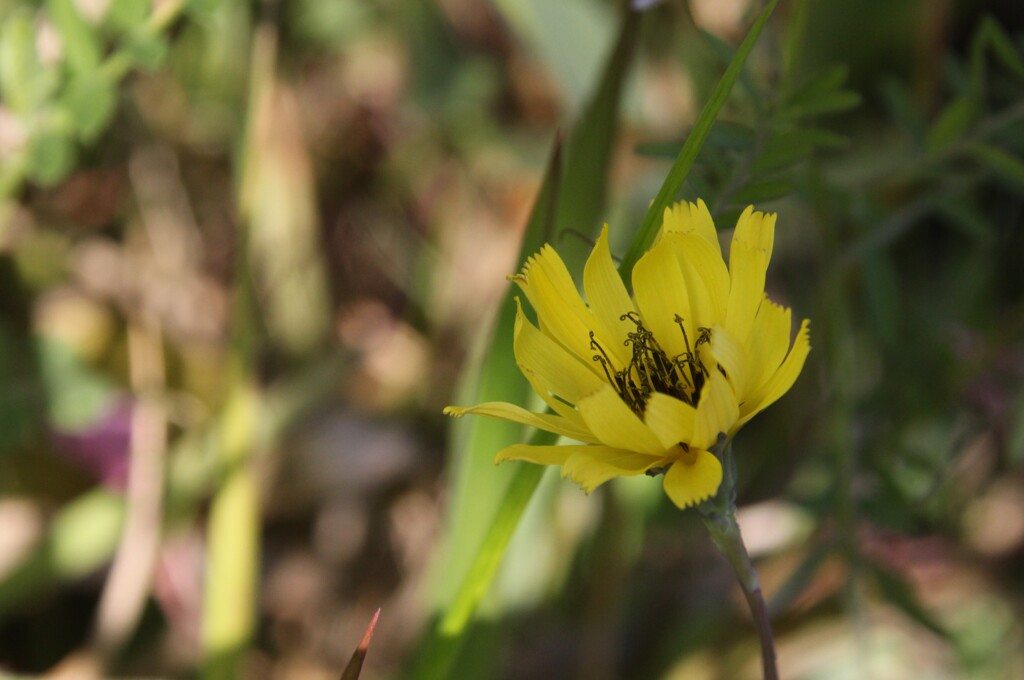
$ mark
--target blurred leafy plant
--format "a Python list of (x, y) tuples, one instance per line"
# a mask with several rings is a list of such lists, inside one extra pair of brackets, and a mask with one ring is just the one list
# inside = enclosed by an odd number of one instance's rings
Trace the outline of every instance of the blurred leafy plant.
[(176, 0), (157, 4), (144, 0), (116, 0), (98, 4), (95, 15), (85, 12), (86, 5), (69, 0), (47, 0), (43, 3), (21, 0), (0, 7), (0, 202), (18, 191), (25, 180), (51, 186), (63, 180), (75, 166), (80, 146), (92, 144), (110, 124), (118, 108), (120, 82), (134, 69), (158, 69), (168, 54), (168, 27), (184, 11), (203, 17), (213, 10), (219, 0)]
[[(714, 214), (726, 224), (732, 224), (746, 206), (755, 203), (759, 206), (789, 196), (800, 184), (808, 163), (816, 152), (840, 148), (848, 144), (846, 139), (822, 126), (824, 116), (848, 111), (862, 102), (859, 94), (844, 87), (848, 71), (843, 65), (836, 65), (795, 86), (779, 84), (774, 76), (759, 79), (747, 69), (740, 78), (741, 90), (729, 110), (732, 119), (717, 121), (709, 134), (704, 152), (698, 158), (687, 180), (685, 195), (690, 198), (706, 197)], [(680, 142), (640, 144), (636, 149), (640, 155), (674, 158), (684, 145)], [(705, 32), (704, 36), (724, 63), (730, 63), (735, 55), (734, 47)]]
[[(840, 247), (843, 270), (859, 273), (864, 312), (879, 334), (880, 349), (892, 358), (886, 365), (890, 387), (884, 393), (872, 392), (873, 408), (888, 409), (895, 417), (881, 424), (871, 448), (897, 450), (901, 455), (871, 458), (888, 489), (921, 520), (932, 522), (953, 518), (968, 497), (949, 476), (950, 465), (978, 423), (962, 417), (921, 421), (923, 413), (951, 412), (950, 393), (968, 389), (991, 368), (985, 357), (956, 356), (953, 332), (982, 332), (1003, 318), (981, 315), (977, 302), (983, 295), (999, 305), (1013, 297), (992, 274), (1014, 236), (1007, 224), (993, 221), (995, 212), (1019, 213), (1024, 182), (1024, 107), (1024, 54), (993, 19), (985, 18), (973, 34), (965, 61), (951, 60), (948, 67), (950, 99), (931, 122), (909, 114), (910, 93), (891, 82), (883, 86), (883, 99), (892, 117), (900, 123), (905, 146), (893, 155), (893, 163), (837, 183), (837, 189), (868, 198), (855, 204), (854, 213), (872, 228), (852, 233)], [(925, 278), (940, 287), (906, 288), (892, 259), (913, 235), (928, 224), (940, 229), (919, 252), (928, 254), (930, 262), (911, 261), (912, 266), (926, 268)], [(993, 337), (990, 356), (997, 356), (1009, 339), (1001, 334)], [(931, 373), (930, 386), (913, 377)], [(967, 247), (949, 248), (958, 239)], [(914, 483), (913, 475), (923, 476), (923, 483)], [(893, 209), (894, 197), (903, 205)]]
[[(964, 60), (950, 59), (947, 65), (949, 100), (931, 120), (920, 114), (909, 87), (886, 81), (879, 90), (881, 99), (900, 136), (879, 139), (844, 157), (844, 168), (812, 163), (795, 186), (818, 215), (824, 252), (821, 305), (826, 331), (831, 406), (821, 442), (833, 479), (802, 500), (823, 517), (823, 526), (834, 520), (839, 540), (822, 539), (843, 559), (851, 575), (845, 597), (857, 602), (859, 583), (865, 584), (923, 628), (955, 642), (953, 632), (924, 606), (900, 564), (865, 549), (856, 535), (868, 527), (884, 536), (958, 532), (964, 507), (987, 485), (986, 472), (962, 475), (973, 439), (990, 427), (990, 415), (971, 406), (969, 401), (1003, 394), (1010, 400), (1021, 393), (994, 373), (999, 358), (1012, 350), (1021, 322), (1013, 283), (993, 275), (1008, 264), (1005, 253), (1014, 251), (1013, 215), (1019, 216), (1024, 185), (1024, 98), (1024, 53), (990, 17), (976, 28)], [(823, 562), (821, 551), (810, 552), (780, 593), (803, 591)], [(990, 316), (1008, 305), (1016, 314)], [(842, 96), (825, 96), (825, 102), (845, 103)], [(1006, 334), (1007, 321), (1018, 329)]]

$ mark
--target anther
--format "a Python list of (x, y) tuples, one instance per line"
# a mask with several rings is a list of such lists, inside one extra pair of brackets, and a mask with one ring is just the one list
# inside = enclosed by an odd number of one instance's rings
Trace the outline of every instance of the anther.
[(683, 463), (691, 465), (697, 461), (697, 452), (691, 449), (689, 445), (684, 442), (680, 442), (679, 445), (682, 451), (680, 459)]
[(639, 317), (638, 313), (634, 311), (631, 311), (620, 315), (619, 319), (623, 321), (628, 319), (638, 326), (638, 328), (642, 328), (642, 322)]
[[(600, 362), (610, 385), (617, 386), (617, 381), (613, 378), (612, 373), (608, 367), (612, 365), (610, 359), (599, 343), (596, 341), (594, 331), (590, 331), (589, 335), (590, 341), (590, 348), (600, 352), (592, 357), (593, 361)], [(621, 390), (617, 390), (621, 397), (622, 395)]]
[(692, 352), (689, 341), (684, 324), (684, 319), (680, 315), (676, 314), (674, 317), (674, 321), (679, 327), (681, 331), (683, 336), (686, 349), (686, 354), (692, 357)]
[(686, 351), (673, 357), (669, 356), (660, 345), (652, 331), (646, 328), (640, 315), (633, 310), (619, 316), (620, 320), (630, 320), (635, 326), (635, 330), (627, 333), (623, 345), (630, 348), (631, 355), (627, 364), (620, 370), (615, 370), (613, 362), (595, 338), (594, 332), (590, 332), (590, 347), (597, 352), (592, 359), (600, 362), (609, 382), (629, 408), (641, 417), (652, 394), (663, 393), (677, 398), (693, 406), (697, 404), (702, 387), (705, 383), (708, 372), (696, 352), (699, 346), (711, 342), (711, 330), (700, 326), (696, 344), (691, 346), (682, 316), (675, 315), (674, 320), (678, 324), (683, 335)]

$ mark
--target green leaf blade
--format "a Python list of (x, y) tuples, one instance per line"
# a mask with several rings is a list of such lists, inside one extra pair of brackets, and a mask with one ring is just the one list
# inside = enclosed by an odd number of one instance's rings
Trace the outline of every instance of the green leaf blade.
[(791, 193), (794, 187), (792, 182), (782, 179), (770, 179), (749, 184), (736, 192), (733, 202), (741, 205), (763, 203), (781, 198)]
[(971, 155), (1011, 188), (1019, 191), (1024, 189), (1024, 161), (1002, 149), (986, 144), (979, 143), (972, 146)]
[(962, 136), (976, 119), (978, 114), (978, 103), (971, 97), (962, 97), (949, 104), (928, 131), (926, 142), (926, 148), (932, 152), (940, 151), (951, 145), (954, 141)]
[[(443, 612), (430, 632), (410, 678), (444, 678), (456, 659), (474, 612), (488, 591), (522, 517), (546, 468), (525, 463), (494, 468), (492, 455), (505, 446), (522, 440), (522, 426), (480, 418), (459, 424), (461, 454), (451, 512), (456, 522), (450, 532), (448, 553), (465, 553), (470, 559), (445, 560), (445, 582), (458, 581), (452, 593), (441, 598)], [(569, 230), (595, 231), (603, 208), (624, 83), (635, 49), (639, 15), (631, 11), (624, 19), (616, 45), (606, 65), (598, 87), (564, 145), (557, 141), (521, 246), (520, 261)], [(503, 301), (488, 350), (482, 359), (475, 391), (462, 391), (468, 403), (493, 400), (524, 404), (533, 392), (518, 370), (512, 348), (516, 293), (510, 289)], [(551, 444), (558, 439), (552, 434), (537, 431), (530, 443)], [(482, 523), (487, 533), (475, 532), (472, 525)], [(470, 489), (475, 502), (468, 502)]]
[(655, 240), (664, 210), (671, 204), (686, 179), (734, 85), (740, 76), (746, 61), (779, 1), (771, 0), (758, 16), (699, 116), (656, 197), (652, 202), (630, 247), (624, 256), (619, 268), (620, 275), (627, 281), (634, 265)]

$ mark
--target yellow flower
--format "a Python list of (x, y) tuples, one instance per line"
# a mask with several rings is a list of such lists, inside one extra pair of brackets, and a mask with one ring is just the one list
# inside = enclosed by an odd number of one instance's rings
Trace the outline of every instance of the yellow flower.
[(498, 453), (495, 462), (518, 460), (559, 467), (588, 492), (611, 478), (664, 470), (664, 490), (681, 509), (715, 496), (722, 479), (722, 464), (711, 450), (722, 434), (730, 439), (745, 422), (783, 395), (794, 384), (809, 351), (809, 320), (804, 320), (791, 349), (791, 309), (773, 303), (765, 294), (765, 276), (773, 246), (776, 215), (745, 210), (736, 224), (727, 269), (710, 213), (702, 200), (695, 204), (680, 203), (666, 210), (659, 239), (637, 263), (632, 274), (633, 298), (627, 291), (612, 261), (605, 227), (584, 269), (585, 303), (559, 255), (547, 244), (513, 277), (537, 313), (539, 329), (526, 318), (519, 304), (514, 333), (514, 355), (521, 371), (552, 412), (535, 414), (508, 402), (488, 402), (469, 407), (446, 407), (448, 415), (478, 414), (530, 425), (582, 443), (550, 446), (511, 445)]

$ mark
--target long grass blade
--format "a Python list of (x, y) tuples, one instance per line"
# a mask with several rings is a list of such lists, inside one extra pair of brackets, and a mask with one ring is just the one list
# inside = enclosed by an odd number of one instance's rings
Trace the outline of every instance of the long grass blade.
[(755, 21), (700, 114), (656, 197), (651, 204), (631, 245), (621, 261), (619, 272), (628, 283), (630, 273), (642, 254), (652, 245), (661, 223), (663, 212), (673, 201), (685, 181), (734, 85), (738, 79), (748, 58), (779, 0), (770, 0)]
[[(475, 503), (471, 509), (463, 493), (468, 485), (477, 486), (478, 479), (469, 473), (483, 461), (490, 467), (493, 454), (502, 447), (521, 440), (521, 428), (482, 419), (474, 423), (461, 443), (463, 452), (462, 486), (456, 492), (452, 510), (456, 516), (487, 517), (486, 531), (471, 545), (470, 558), (464, 569), (445, 569), (446, 573), (465, 574), (459, 580), (433, 630), (428, 635), (412, 677), (423, 678), (444, 677), (456, 657), (469, 621), (492, 583), (521, 518), (544, 472), (539, 466), (522, 465), (509, 468), (510, 479), (498, 493), (491, 494), (486, 508)], [(595, 232), (602, 211), (617, 118), (625, 77), (632, 62), (640, 16), (634, 12), (627, 12), (614, 50), (606, 66), (597, 91), (570, 134), (563, 153), (561, 142), (557, 141), (538, 199), (535, 203), (521, 249), (521, 260), (571, 228)], [(523, 403), (529, 394), (529, 387), (516, 369), (512, 349), (512, 329), (514, 321), (514, 292), (510, 290), (502, 304), (491, 342), (481, 366), (476, 393), (462, 396), (479, 400), (498, 400)], [(532, 443), (552, 443), (554, 436), (537, 432)], [(451, 545), (467, 546), (466, 536), (453, 535)]]

